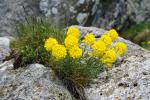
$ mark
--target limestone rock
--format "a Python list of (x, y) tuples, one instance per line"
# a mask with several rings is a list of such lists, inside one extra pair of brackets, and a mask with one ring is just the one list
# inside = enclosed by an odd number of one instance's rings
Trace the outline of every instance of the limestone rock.
[(150, 21), (150, 13), (149, 15), (150, 9), (150, 0), (110, 0), (112, 1), (106, 0), (10, 0), (0, 0), (0, 30), (0, 35), (4, 36), (8, 35), (13, 34), (13, 33), (15, 29), (15, 23), (19, 21), (25, 21), (27, 17), (34, 16), (45, 19), (49, 22), (56, 25), (62, 25), (64, 26), (75, 25), (94, 26), (108, 29), (112, 27), (114, 27), (118, 29), (118, 30), (122, 30), (127, 27), (135, 23), (145, 22)]
[[(120, 64), (115, 64), (112, 69), (107, 72), (100, 73), (98, 76), (98, 78), (92, 80), (90, 84), (84, 89), (86, 98), (88, 100), (150, 100), (150, 51), (148, 51), (133, 43), (120, 37), (115, 41), (121, 41), (126, 43), (128, 48), (125, 56)], [(85, 34), (85, 33), (90, 31), (91, 32), (97, 36), (98, 36), (98, 32), (100, 37), (105, 30), (99, 29), (98, 28), (75, 26), (77, 27), (81, 30), (81, 34)]]
[(38, 64), (32, 64), (26, 67), (14, 70), (13, 67), (12, 61), (7, 61), (0, 65), (0, 91), (0, 99), (3, 100), (42, 100), (72, 100), (72, 96), (70, 94), (61, 83), (55, 76), (51, 69), (47, 68), (42, 65)]
[(11, 0), (12, 1), (8, 0), (0, 0), (0, 34), (1, 36), (5, 36), (10, 35), (14, 33), (16, 26), (15, 28), (15, 24), (19, 21), (25, 21), (26, 18), (33, 15), (35, 16), (37, 15), (37, 11), (38, 7), (37, 4), (38, 4), (37, 0)]
[(105, 73), (101, 73), (98, 77), (97, 79), (93, 80), (89, 86), (85, 88), (85, 92), (87, 99), (88, 100), (128, 100), (149, 100), (150, 98), (150, 62), (150, 52), (142, 51), (134, 52), (133, 50), (132, 54), (129, 55), (128, 58), (124, 58), (124, 60), (121, 65), (117, 66), (108, 72), (110, 75), (108, 79), (107, 80), (106, 75)]
[(0, 37), (0, 62), (1, 64), (2, 60), (4, 60), (6, 56), (9, 56), (10, 52), (10, 48), (9, 47), (10, 43), (10, 39), (7, 37)]
[[(131, 25), (129, 24), (135, 23), (139, 23), (145, 21), (150, 21), (150, 15), (149, 17), (150, 7), (150, 1), (148, 0), (115, 0), (111, 1), (107, 0), (73, 0), (69, 1), (65, 0), (41, 0), (40, 3), (41, 7), (40, 5), (41, 10), (44, 14), (46, 16), (56, 20), (51, 20), (53, 23), (58, 24), (67, 23), (67, 25), (70, 24), (76, 24), (88, 26), (95, 26), (108, 29), (108, 28), (115, 27), (119, 30), (127, 27)], [(54, 6), (56, 10), (57, 8), (57, 13), (53, 13), (52, 14)]]

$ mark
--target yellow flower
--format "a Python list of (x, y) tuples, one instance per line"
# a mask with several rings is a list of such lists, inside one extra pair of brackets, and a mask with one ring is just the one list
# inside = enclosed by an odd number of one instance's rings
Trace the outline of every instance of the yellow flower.
[(122, 56), (125, 54), (127, 48), (126, 44), (122, 42), (120, 42), (116, 43), (116, 45), (114, 47), (115, 51)]
[(78, 28), (73, 27), (69, 27), (67, 32), (67, 36), (71, 35), (76, 37), (77, 39), (79, 36), (79, 32), (80, 32)]
[(67, 36), (64, 42), (67, 49), (69, 49), (75, 46), (78, 46), (78, 38), (75, 37), (71, 35)]
[(52, 56), (54, 56), (55, 57), (57, 61), (66, 57), (67, 56), (67, 52), (65, 47), (63, 46), (65, 45), (61, 45), (57, 44), (58, 45), (53, 46), (52, 51)]
[(105, 46), (110, 46), (110, 45), (112, 42), (112, 40), (110, 36), (106, 33), (105, 33), (101, 36), (100, 41), (102, 41), (107, 45)]
[(106, 46), (104, 42), (102, 41), (96, 41), (91, 47), (94, 51), (93, 50), (93, 55), (96, 56), (102, 56), (104, 53), (106, 49)]
[(147, 44), (150, 44), (150, 41), (148, 41)]
[(69, 49), (69, 53), (70, 57), (75, 58), (73, 59), (77, 58), (80, 58), (82, 55), (82, 49), (79, 48), (79, 47), (76, 47)]
[(53, 46), (57, 44), (58, 44), (57, 40), (53, 38), (49, 37), (51, 38), (48, 38), (45, 42), (44, 47), (45, 47), (47, 51), (51, 51)]
[(109, 36), (111, 37), (112, 41), (116, 40), (118, 38), (118, 34), (115, 29), (111, 29), (110, 31), (109, 29)]
[(112, 65), (116, 60), (117, 56), (116, 52), (112, 49), (111, 49), (107, 51), (106, 51), (104, 55), (100, 60), (100, 61), (108, 67), (111, 67)]
[(90, 34), (87, 34), (84, 38), (83, 43), (84, 41), (87, 45), (91, 45), (94, 44), (95, 40), (96, 40), (94, 35), (89, 33)]

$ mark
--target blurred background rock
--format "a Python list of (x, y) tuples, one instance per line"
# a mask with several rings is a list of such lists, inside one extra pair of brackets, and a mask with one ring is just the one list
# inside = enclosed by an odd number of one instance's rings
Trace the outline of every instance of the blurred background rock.
[(0, 0), (0, 35), (3, 36), (10, 35), (14, 33), (15, 27), (16, 22), (20, 21), (24, 21), (29, 16), (34, 16), (38, 18), (42, 18), (55, 25), (66, 27), (67, 26), (74, 25), (91, 26), (95, 26), (101, 28), (108, 29), (113, 28), (117, 29), (120, 34), (124, 37), (133, 41), (145, 47), (148, 47), (146, 42), (150, 40), (150, 34), (149, 30), (150, 30), (149, 24), (150, 20), (150, 0)]

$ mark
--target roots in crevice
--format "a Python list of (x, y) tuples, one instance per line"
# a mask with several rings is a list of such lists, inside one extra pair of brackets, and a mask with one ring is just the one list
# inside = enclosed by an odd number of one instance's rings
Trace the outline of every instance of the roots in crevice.
[(77, 86), (72, 82), (68, 80), (63, 80), (64, 85), (65, 85), (72, 95), (78, 100), (86, 100), (84, 93), (84, 89), (83, 91), (84, 88), (79, 86)]
[(71, 80), (64, 78), (63, 75), (58, 72), (55, 72), (57, 76), (63, 83), (63, 84), (68, 90), (76, 100), (86, 100), (84, 91), (84, 87), (83, 86), (79, 86), (76, 84)]

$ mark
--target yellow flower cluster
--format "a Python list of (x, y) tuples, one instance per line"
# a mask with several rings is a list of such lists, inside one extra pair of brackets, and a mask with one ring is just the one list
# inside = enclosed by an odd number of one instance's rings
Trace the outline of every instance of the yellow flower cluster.
[(69, 27), (67, 32), (67, 36), (71, 35), (72, 36), (76, 37), (77, 39), (79, 37), (79, 33), (80, 33), (79, 29), (74, 27)]
[(106, 51), (104, 55), (100, 60), (103, 64), (107, 65), (107, 67), (112, 67), (112, 65), (116, 60), (117, 56), (116, 52), (112, 49), (111, 49), (107, 51)]
[[(119, 55), (123, 56), (125, 52), (127, 47), (125, 46), (127, 45), (121, 42), (119, 42), (112, 48), (110, 48), (111, 43), (118, 38), (118, 32), (117, 34), (116, 30), (112, 29), (107, 32), (104, 32), (104, 33), (99, 40), (94, 42), (93, 45), (91, 45), (91, 47), (93, 50), (93, 52), (88, 54), (90, 54), (91, 57), (91, 55), (96, 57), (100, 57), (100, 61), (104, 64), (108, 66), (106, 67), (111, 67), (114, 62), (116, 61), (117, 55)], [(87, 41), (90, 41), (87, 39), (86, 41), (86, 37), (84, 41), (87, 45)], [(92, 40), (94, 41), (94, 39)]]
[(100, 39), (102, 41), (106, 44), (107, 47), (111, 45), (112, 42), (118, 38), (118, 34), (115, 29), (110, 29), (109, 31), (104, 33)]
[(118, 34), (115, 29), (111, 29), (110, 31), (109, 29), (109, 36), (111, 37), (112, 41), (116, 40), (118, 38)]
[(74, 48), (72, 47), (78, 46), (78, 38), (75, 37), (71, 35), (70, 35), (66, 37), (64, 42), (67, 49)]
[(93, 55), (96, 56), (102, 56), (106, 50), (106, 46), (104, 42), (102, 41), (96, 41), (91, 47), (94, 51), (93, 50)]
[(120, 42), (116, 43), (116, 45), (114, 47), (114, 48), (117, 53), (118, 54), (122, 56), (123, 56), (126, 51), (127, 47), (125, 43), (121, 42)]
[(100, 39), (100, 41), (103, 41), (107, 47), (110, 46), (111, 42), (112, 44), (112, 40), (111, 37), (106, 33), (104, 33)]
[(150, 44), (150, 40), (146, 43), (149, 44)]
[(80, 58), (82, 55), (82, 49), (78, 48), (80, 47), (75, 47), (70, 49), (69, 50), (69, 56), (73, 58)]
[(57, 44), (58, 45), (53, 46), (52, 50), (52, 54), (56, 59), (57, 61), (66, 57), (67, 55), (67, 51), (65, 47), (63, 46), (65, 45), (61, 45)]
[(68, 29), (67, 36), (64, 42), (69, 54), (69, 56), (75, 59), (76, 58), (80, 58), (82, 55), (82, 49), (79, 48), (79, 42), (78, 44), (79, 40), (79, 29), (74, 27), (71, 27)]
[(87, 45), (91, 45), (94, 44), (95, 40), (96, 40), (94, 35), (90, 33), (88, 33), (84, 38), (83, 43), (84, 41)]
[[(116, 43), (114, 47), (111, 48), (110, 46), (112, 42), (118, 38), (118, 33), (113, 29), (109, 30), (109, 31), (104, 33), (98, 41), (97, 39), (97, 42), (95, 37), (92, 33), (88, 33), (84, 38), (82, 42), (83, 42), (93, 50), (90, 52), (88, 52), (91, 57), (95, 57), (101, 60), (99, 61), (109, 67), (111, 67), (114, 62), (116, 61), (117, 55), (119, 55), (123, 56), (125, 54), (127, 47), (125, 43), (121, 42)], [(45, 46), (46, 50), (51, 52), (52, 56), (53, 56), (58, 60), (66, 58), (67, 54), (71, 57), (75, 59), (79, 58), (84, 55), (82, 54), (84, 53), (82, 49), (79, 46), (79, 38), (80, 32), (78, 28), (73, 27), (69, 27), (67, 33), (67, 35), (64, 41), (64, 45), (60, 45), (57, 41), (56, 39), (49, 37), (45, 42), (44, 48)]]
[(51, 51), (53, 46), (57, 44), (58, 44), (57, 40), (53, 38), (49, 37), (51, 38), (48, 38), (45, 42), (44, 48), (45, 47), (47, 51)]
[[(113, 41), (118, 38), (118, 33), (113, 29), (109, 30), (108, 32), (104, 32), (104, 33), (98, 41), (95, 41), (91, 47), (93, 50), (93, 55), (96, 56), (101, 56), (99, 57), (103, 56), (103, 55), (107, 50), (108, 49), (112, 42)], [(88, 40), (91, 40), (89, 38), (87, 39), (85, 37), (86, 42)], [(93, 38), (93, 40), (92, 43), (94, 40)]]
[(62, 45), (58, 44), (58, 41), (54, 38), (50, 38), (52, 37), (48, 38), (45, 42), (44, 48), (45, 47), (47, 51), (51, 51), (53, 56), (57, 59), (55, 60), (59, 60), (65, 58), (67, 54), (66, 48)]
[(55, 58), (57, 61), (61, 59), (64, 59), (67, 55), (67, 51), (69, 54), (69, 56), (75, 59), (76, 58), (80, 58), (82, 55), (82, 49), (80, 49), (78, 45), (79, 45), (78, 40), (79, 42), (79, 29), (74, 27), (70, 27), (67, 32), (67, 36), (64, 42), (65, 46), (63, 45), (58, 44), (57, 40), (55, 38), (51, 38), (51, 37), (45, 41), (45, 43), (44, 47), (45, 47), (47, 51), (51, 51), (52, 56), (55, 57)]

